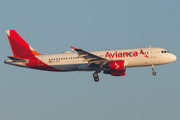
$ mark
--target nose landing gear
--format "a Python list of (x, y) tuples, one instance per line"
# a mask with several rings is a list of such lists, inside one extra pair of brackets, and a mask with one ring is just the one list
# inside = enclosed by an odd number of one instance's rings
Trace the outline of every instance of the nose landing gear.
[(152, 68), (153, 73), (152, 73), (155, 77), (156, 74), (155, 70), (154, 65), (151, 66)]

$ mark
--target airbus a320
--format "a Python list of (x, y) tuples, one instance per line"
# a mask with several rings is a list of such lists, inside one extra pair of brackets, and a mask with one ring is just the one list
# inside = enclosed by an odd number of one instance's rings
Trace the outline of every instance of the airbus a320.
[(13, 56), (8, 56), (9, 59), (4, 61), (7, 64), (23, 67), (36, 69), (41, 70), (61, 72), (72, 71), (94, 71), (93, 75), (95, 83), (99, 81), (98, 72), (99, 74), (102, 70), (104, 74), (108, 74), (112, 76), (125, 76), (126, 74), (126, 68), (134, 67), (147, 66), (151, 66), (152, 68), (153, 73), (154, 77), (156, 75), (155, 68), (156, 65), (160, 65), (170, 63), (176, 60), (176, 56), (173, 54), (168, 52), (166, 49), (154, 47), (139, 48), (127, 49), (106, 50), (98, 51), (86, 51), (82, 49), (73, 47), (71, 46), (72, 49), (76, 51), (77, 52), (73, 52), (67, 51), (62, 53), (54, 54), (41, 54), (35, 51), (15, 30), (6, 30), (6, 31), (10, 44), (13, 54)]

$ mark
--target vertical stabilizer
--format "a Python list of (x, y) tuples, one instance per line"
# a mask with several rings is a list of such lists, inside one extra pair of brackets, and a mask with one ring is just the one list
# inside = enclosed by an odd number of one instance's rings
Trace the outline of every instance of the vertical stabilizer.
[(38, 55), (42, 55), (41, 54), (36, 52), (21, 36), (14, 30), (6, 30), (7, 35), (10, 43), (11, 47), (14, 57), (18, 57), (20, 58), (32, 56)]

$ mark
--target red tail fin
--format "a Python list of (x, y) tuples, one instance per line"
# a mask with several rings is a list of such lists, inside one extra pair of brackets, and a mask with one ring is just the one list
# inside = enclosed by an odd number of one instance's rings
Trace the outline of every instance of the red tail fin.
[(41, 55), (41, 54), (36, 52), (21, 36), (14, 30), (6, 30), (7, 35), (10, 43), (11, 47), (14, 57), (21, 57), (19, 58), (33, 56), (37, 55)]

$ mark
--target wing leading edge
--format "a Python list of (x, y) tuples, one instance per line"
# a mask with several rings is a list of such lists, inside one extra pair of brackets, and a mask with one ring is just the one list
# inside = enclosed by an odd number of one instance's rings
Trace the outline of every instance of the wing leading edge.
[(84, 50), (79, 48), (75, 48), (71, 46), (71, 48), (77, 52), (79, 57), (81, 57), (87, 61), (88, 61), (88, 65), (92, 65), (90, 64), (94, 63), (98, 65), (105, 65), (107, 63), (107, 59), (105, 59), (103, 58), (93, 54)]

